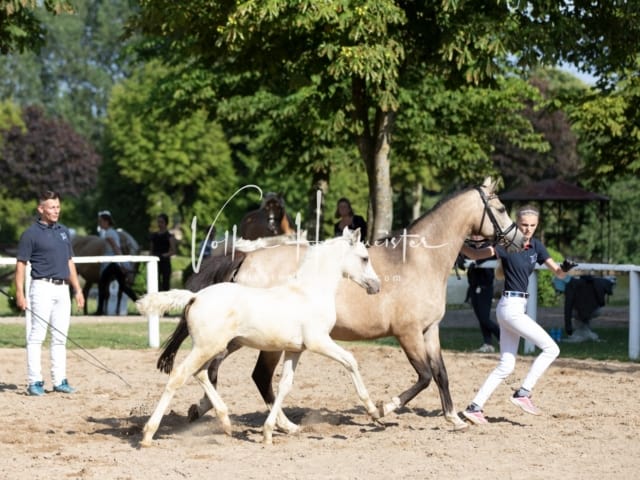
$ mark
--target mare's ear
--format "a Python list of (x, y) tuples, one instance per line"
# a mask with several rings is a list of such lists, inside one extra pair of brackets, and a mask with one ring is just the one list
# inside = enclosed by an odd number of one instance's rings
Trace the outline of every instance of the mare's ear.
[(350, 243), (353, 245), (357, 244), (360, 240), (361, 236), (361, 230), (362, 229), (358, 228), (352, 231), (349, 231), (348, 227), (345, 227), (343, 234), (346, 235), (348, 234)]
[(497, 179), (494, 180), (491, 176), (487, 176), (484, 180), (482, 186), (484, 188), (487, 190), (487, 194), (490, 195), (494, 194), (497, 188), (497, 185), (499, 180)]

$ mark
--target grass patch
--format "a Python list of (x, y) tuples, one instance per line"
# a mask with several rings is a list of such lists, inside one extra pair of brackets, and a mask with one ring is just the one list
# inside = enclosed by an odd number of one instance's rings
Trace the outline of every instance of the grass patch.
[[(81, 347), (87, 349), (99, 348), (124, 349), (141, 349), (148, 348), (148, 324), (144, 322), (118, 323), (74, 323), (72, 318), (67, 346), (71, 349)], [(26, 344), (25, 337), (25, 324), (0, 324), (0, 348), (24, 348)], [(161, 343), (174, 331), (176, 322), (160, 321), (160, 339)], [(45, 344), (48, 345), (49, 335)], [(185, 345), (191, 344), (186, 340)]]
[[(116, 323), (74, 323), (72, 318), (69, 336), (68, 348), (72, 349), (81, 347), (87, 349), (100, 348), (123, 349), (148, 349), (148, 326), (146, 322)], [(560, 343), (560, 357), (564, 358), (629, 361), (628, 354), (628, 328), (593, 328), (601, 338), (601, 342)], [(478, 328), (453, 327), (440, 329), (441, 345), (444, 350), (463, 352), (472, 352), (479, 347)], [(25, 348), (25, 324), (0, 324), (0, 348)], [(175, 329), (175, 321), (160, 321), (160, 338), (161, 344)], [(398, 346), (396, 338), (388, 337), (371, 342), (379, 345)], [(190, 348), (190, 340), (184, 342), (183, 348)], [(523, 344), (521, 340), (519, 353), (523, 355)]]
[[(628, 328), (618, 327), (592, 329), (602, 340), (597, 342), (590, 341), (579, 343), (573, 343), (561, 342), (559, 346), (561, 351), (560, 358), (607, 360), (614, 360), (626, 362), (632, 362), (628, 356)], [(481, 342), (477, 328), (454, 327), (440, 328), (440, 339), (443, 350), (471, 353), (478, 348)], [(379, 345), (400, 346), (394, 337), (387, 337), (374, 342)], [(524, 355), (524, 341), (520, 341), (519, 354)], [(536, 354), (540, 351), (536, 349)]]

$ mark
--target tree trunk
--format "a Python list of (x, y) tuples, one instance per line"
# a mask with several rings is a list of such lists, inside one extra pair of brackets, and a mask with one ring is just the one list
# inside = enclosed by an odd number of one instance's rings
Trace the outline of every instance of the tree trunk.
[(377, 238), (387, 235), (391, 230), (393, 219), (393, 202), (391, 185), (389, 156), (390, 152), (390, 137), (394, 124), (395, 112), (376, 109), (375, 118), (372, 127), (369, 115), (371, 102), (366, 92), (366, 82), (359, 78), (354, 78), (352, 82), (353, 103), (355, 107), (353, 116), (356, 122), (362, 125), (362, 130), (357, 137), (357, 145), (366, 170), (369, 190), (368, 221), (368, 240), (370, 244)]
[(416, 220), (421, 214), (422, 205), (423, 189), (422, 183), (416, 182), (414, 185), (412, 195), (412, 221)]
[(376, 115), (375, 130), (375, 144), (372, 154), (372, 159), (369, 177), (369, 203), (370, 215), (368, 240), (372, 242), (376, 239), (387, 235), (391, 232), (393, 220), (393, 194), (391, 185), (389, 153), (391, 148), (390, 141), (390, 136), (395, 116), (394, 112), (386, 112), (378, 111)]

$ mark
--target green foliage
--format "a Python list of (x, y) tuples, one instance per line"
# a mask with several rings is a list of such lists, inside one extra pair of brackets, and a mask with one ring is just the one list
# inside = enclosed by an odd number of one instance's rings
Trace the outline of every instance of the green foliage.
[[(22, 106), (41, 105), (47, 113), (63, 117), (78, 132), (98, 146), (100, 141), (102, 125), (111, 88), (116, 81), (126, 75), (131, 57), (125, 56), (127, 43), (121, 38), (125, 19), (132, 11), (132, 3), (128, 0), (73, 0), (73, 10), (59, 15), (36, 14), (37, 20), (41, 25), (39, 36), (40, 48), (22, 53), (13, 52), (5, 57), (0, 57), (0, 98), (12, 98)], [(58, 0), (43, 2), (48, 7), (57, 4), (69, 4)], [(37, 3), (21, 1), (16, 3)]]
[(36, 198), (39, 192), (46, 189), (58, 190), (60, 194), (77, 197), (89, 190), (95, 185), (97, 169), (101, 159), (86, 140), (76, 133), (69, 124), (57, 118), (48, 118), (40, 107), (26, 107), (23, 112), (23, 119), (26, 131), (14, 128), (0, 133), (4, 138), (0, 155), (0, 168), (5, 174), (4, 185), (12, 192), (12, 196), (26, 200)]
[(21, 234), (33, 221), (36, 215), (36, 202), (32, 200), (28, 201), (16, 198), (3, 186), (0, 190), (0, 244), (7, 245), (16, 244)]
[[(547, 269), (541, 269), (536, 271), (537, 277), (538, 293), (538, 297), (537, 301), (539, 306), (544, 307), (558, 306), (560, 301), (560, 296), (557, 294), (552, 282), (555, 275)], [(551, 257), (559, 264), (564, 260), (566, 256), (547, 246), (546, 247)]]
[(592, 95), (570, 108), (569, 112), (575, 128), (589, 154), (586, 158), (587, 173), (593, 180), (594, 187), (602, 187), (616, 178), (638, 174), (640, 169), (640, 77), (637, 73), (620, 82), (616, 90), (607, 95)]
[[(624, 264), (626, 263), (640, 265), (640, 226), (636, 220), (636, 214), (640, 209), (640, 197), (637, 193), (640, 189), (640, 180), (637, 176), (631, 175), (619, 179), (608, 187), (607, 194), (610, 199), (609, 209), (610, 213), (611, 232), (609, 257), (608, 262)], [(593, 228), (599, 227), (596, 223)]]
[[(186, 223), (187, 230), (195, 214), (202, 224), (211, 222), (227, 200), (240, 186), (231, 162), (230, 149), (219, 125), (209, 120), (208, 112), (200, 109), (173, 122), (165, 115), (161, 104), (153, 102), (153, 97), (158, 94), (156, 86), (162, 84), (168, 69), (155, 62), (151, 62), (114, 89), (107, 121), (107, 140), (110, 160), (116, 167), (117, 173), (135, 185), (149, 202), (146, 206), (149, 222), (159, 213), (166, 211)], [(229, 211), (221, 211), (218, 227), (229, 225)]]
[[(14, 102), (10, 100), (0, 101), (0, 131), (7, 131), (13, 128), (18, 128), (23, 134), (26, 130), (26, 126), (22, 117), (22, 113), (20, 107)], [(3, 145), (0, 142), (0, 147)]]
[(517, 78), (498, 78), (496, 88), (462, 87), (455, 90), (450, 90), (440, 78), (418, 76), (420, 81), (411, 82), (408, 88), (401, 91), (401, 112), (396, 123), (393, 172), (395, 184), (413, 185), (416, 181), (427, 184), (437, 179), (431, 188), (440, 189), (440, 185), (452, 184), (458, 186), (472, 184), (484, 175), (495, 175), (501, 173), (496, 168), (490, 155), (495, 144), (500, 141), (533, 152), (547, 151), (549, 147), (540, 134), (534, 131), (530, 121), (521, 114), (529, 104), (542, 100), (539, 91), (524, 81)]
[(46, 11), (53, 14), (59, 14), (72, 11), (71, 2), (67, 0), (49, 0), (42, 2), (35, 0), (11, 0), (0, 3), (0, 53), (5, 54), (14, 51), (23, 51), (27, 49), (36, 49), (42, 46), (44, 29), (37, 14), (40, 11)]

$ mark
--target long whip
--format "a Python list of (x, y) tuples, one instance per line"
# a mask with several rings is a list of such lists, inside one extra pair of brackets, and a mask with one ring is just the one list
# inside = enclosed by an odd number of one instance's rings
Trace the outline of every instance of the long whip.
[[(120, 379), (123, 383), (129, 387), (131, 386), (122, 376), (110, 368), (93, 354), (73, 339), (62, 332), (41, 316), (37, 314), (31, 309), (28, 306), (25, 310), (29, 311), (31, 315), (48, 325), (48, 327), (65, 336), (67, 340), (86, 354), (89, 358), (84, 357), (74, 350), (71, 350), (72, 353), (82, 360), (98, 369), (115, 376)], [(16, 301), (14, 297), (4, 290), (0, 288), (0, 292), (10, 300), (14, 302)]]

